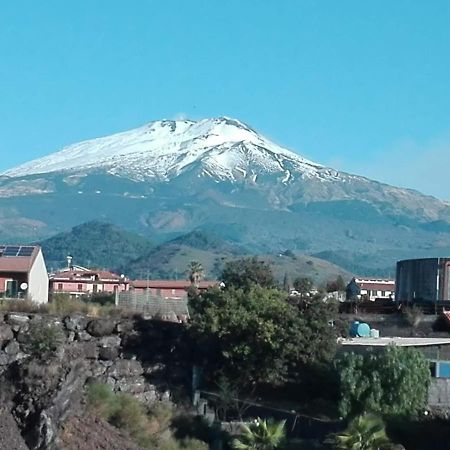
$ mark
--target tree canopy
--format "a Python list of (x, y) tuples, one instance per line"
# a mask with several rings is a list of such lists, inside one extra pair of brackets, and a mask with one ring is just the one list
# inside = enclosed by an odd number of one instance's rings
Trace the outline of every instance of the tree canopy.
[(245, 289), (249, 289), (253, 285), (259, 285), (260, 287), (271, 288), (277, 285), (270, 265), (264, 261), (259, 259), (256, 257), (248, 257), (228, 262), (224, 268), (221, 275), (221, 279), (225, 284), (226, 287), (233, 287)]
[(413, 348), (395, 347), (389, 347), (378, 353), (370, 353), (362, 354), (348, 353), (336, 362), (340, 381), (341, 398), (339, 406), (340, 413), (345, 417), (351, 415), (369, 412), (379, 413), (385, 415), (407, 416), (422, 412), (426, 406), (428, 391), (431, 376), (428, 363), (421, 352)]
[(301, 312), (297, 307), (286, 302), (286, 293), (275, 289), (269, 289), (251, 284), (246, 290), (232, 286), (225, 290), (213, 289), (201, 294), (190, 303), (191, 318), (189, 329), (191, 336), (199, 346), (199, 355), (205, 368), (215, 376), (222, 374), (231, 380), (240, 380), (244, 383), (268, 383), (277, 384), (297, 377), (301, 365), (329, 360), (334, 354), (335, 342), (335, 332), (328, 322), (330, 318), (324, 305), (313, 305)]

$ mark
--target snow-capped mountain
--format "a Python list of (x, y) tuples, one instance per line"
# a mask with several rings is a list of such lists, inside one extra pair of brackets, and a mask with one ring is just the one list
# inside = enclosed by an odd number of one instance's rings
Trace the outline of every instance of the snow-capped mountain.
[(7, 171), (3, 175), (14, 177), (55, 172), (76, 172), (102, 169), (108, 173), (136, 180), (170, 180), (196, 165), (200, 168), (199, 173), (203, 176), (224, 180), (235, 180), (249, 177), (256, 181), (258, 175), (264, 173), (279, 174), (282, 181), (286, 183), (297, 176), (324, 178), (336, 178), (336, 172), (304, 158), (293, 152), (279, 146), (260, 135), (248, 126), (237, 120), (222, 117), (197, 121), (183, 120), (173, 121), (165, 120), (152, 122), (139, 128), (105, 137), (89, 140), (69, 146), (56, 153), (27, 163)]
[(291, 249), (322, 256), (351, 270), (362, 265), (377, 270), (394, 264), (396, 259), (412, 256), (441, 256), (450, 252), (450, 205), (433, 197), (332, 169), (311, 161), (274, 143), (238, 120), (222, 117), (203, 120), (156, 121), (132, 130), (68, 146), (57, 152), (6, 171), (0, 177), (0, 240), (17, 241), (41, 239), (84, 222), (99, 219), (150, 236), (153, 241), (162, 241), (193, 230), (210, 231), (255, 251), (277, 251)]

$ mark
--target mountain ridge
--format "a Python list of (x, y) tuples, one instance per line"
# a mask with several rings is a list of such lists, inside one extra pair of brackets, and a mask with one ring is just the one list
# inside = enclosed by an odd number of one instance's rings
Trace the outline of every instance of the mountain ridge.
[(308, 160), (270, 141), (242, 122), (224, 117), (199, 121), (156, 121), (130, 131), (69, 146), (59, 152), (4, 172), (0, 179), (0, 239), (7, 241), (14, 239), (40, 240), (83, 222), (100, 219), (136, 233), (151, 236), (157, 244), (196, 230), (214, 231), (219, 237), (230, 240), (252, 252), (281, 252), (287, 249), (313, 255), (329, 255), (330, 261), (340, 261), (339, 253), (343, 252), (347, 267), (354, 267), (352, 259), (366, 265), (368, 270), (391, 270), (398, 256), (433, 255), (450, 252), (450, 204), (413, 190), (395, 187), (359, 176), (338, 171)]

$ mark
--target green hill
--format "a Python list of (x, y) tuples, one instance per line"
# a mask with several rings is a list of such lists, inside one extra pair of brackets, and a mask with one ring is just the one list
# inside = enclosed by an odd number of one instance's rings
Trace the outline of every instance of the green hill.
[(73, 264), (89, 267), (102, 268), (112, 270), (119, 269), (129, 261), (137, 258), (143, 253), (152, 248), (152, 244), (144, 237), (124, 230), (117, 226), (97, 221), (91, 221), (72, 228), (70, 231), (61, 233), (39, 243), (42, 247), (48, 270), (65, 267), (67, 254), (73, 256)]

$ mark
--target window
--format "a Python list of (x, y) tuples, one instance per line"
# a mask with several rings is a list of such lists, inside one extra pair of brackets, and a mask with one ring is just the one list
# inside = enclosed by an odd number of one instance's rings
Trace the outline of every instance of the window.
[(381, 291), (381, 295), (382, 297), (386, 297), (386, 291)]
[(83, 289), (83, 285), (82, 284), (78, 284), (78, 290), (80, 293)]
[(62, 283), (58, 283), (58, 288), (56, 289), (60, 291), (63, 290), (63, 284)]

